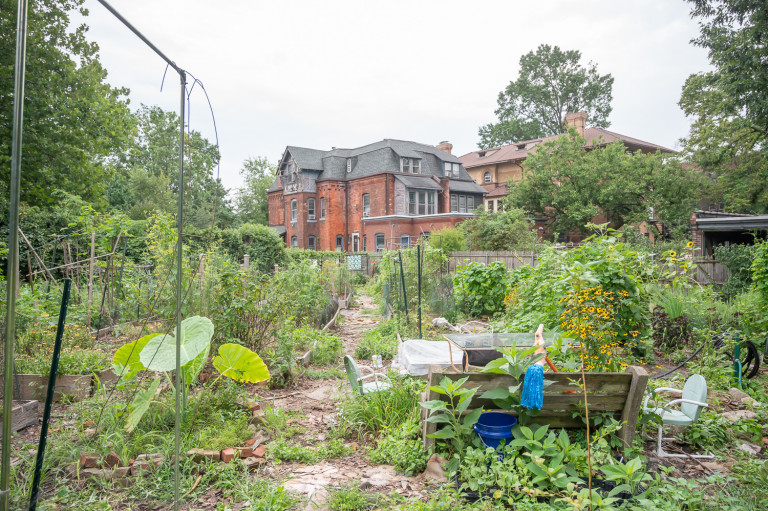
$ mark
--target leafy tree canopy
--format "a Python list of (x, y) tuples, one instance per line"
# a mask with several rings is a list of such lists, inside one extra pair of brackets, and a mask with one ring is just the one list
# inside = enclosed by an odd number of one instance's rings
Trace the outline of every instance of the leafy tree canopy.
[[(179, 132), (179, 118), (176, 113), (165, 111), (158, 107), (142, 106), (136, 114), (137, 126), (136, 134), (128, 150), (120, 155), (114, 165), (115, 173), (108, 186), (108, 195), (113, 208), (125, 211), (134, 219), (146, 219), (154, 212), (172, 212), (176, 210), (176, 195), (178, 179)], [(219, 160), (218, 149), (197, 131), (188, 131), (185, 140), (185, 159), (184, 163), (186, 203), (185, 221), (188, 226), (200, 229), (210, 228), (214, 222), (216, 227), (229, 227), (235, 218), (226, 196), (227, 192), (214, 174)]]
[(768, 60), (768, 3), (748, 0), (689, 0), (693, 5), (692, 16), (700, 19), (700, 36), (691, 42), (707, 50), (714, 70), (690, 75), (683, 88), (680, 104), (686, 115), (694, 119), (688, 138), (683, 141), (685, 149), (693, 161), (716, 177), (715, 198), (723, 201), (730, 211), (768, 213), (768, 74), (765, 70)]
[[(55, 190), (62, 190), (96, 204), (102, 203), (103, 184), (108, 173), (105, 160), (126, 145), (133, 131), (133, 119), (128, 108), (127, 89), (111, 87), (106, 81), (107, 72), (99, 62), (97, 45), (86, 40), (87, 25), (70, 28), (70, 15), (75, 9), (86, 15), (82, 0), (38, 0), (29, 7), (23, 139), (21, 201), (32, 206), (52, 205), (56, 200)], [(4, 1), (0, 5), (0, 95), (0, 195), (7, 204), (11, 149), (16, 22), (16, 2)]]
[(558, 46), (540, 45), (537, 49), (521, 57), (519, 77), (500, 92), (496, 112), (499, 121), (479, 128), (480, 141), (478, 145), (481, 149), (555, 134), (562, 133), (566, 114), (570, 112), (586, 112), (591, 125), (606, 128), (611, 125), (607, 119), (611, 109), (613, 78), (610, 74), (600, 75), (595, 64), (590, 62), (586, 67), (581, 65), (581, 53), (577, 50), (563, 51)]
[(264, 157), (248, 158), (244, 163), (240, 173), (244, 181), (244, 186), (238, 192), (236, 196), (236, 205), (239, 222), (268, 225), (268, 208), (267, 191), (274, 181), (276, 172), (276, 165), (271, 163)]
[(521, 181), (510, 184), (507, 200), (508, 206), (520, 208), (551, 221), (551, 229), (555, 232), (585, 232), (585, 225), (599, 215), (604, 215), (612, 227), (619, 228), (628, 223), (637, 223), (648, 219), (650, 209), (669, 226), (687, 227), (689, 216), (706, 185), (706, 179), (698, 172), (687, 168), (672, 158), (663, 157), (661, 153), (629, 153), (621, 141), (586, 150), (586, 140), (572, 128), (568, 134), (543, 144), (526, 160)]

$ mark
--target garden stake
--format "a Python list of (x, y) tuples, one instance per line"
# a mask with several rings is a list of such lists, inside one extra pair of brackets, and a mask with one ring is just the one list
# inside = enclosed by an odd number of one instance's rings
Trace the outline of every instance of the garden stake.
[(12, 391), (14, 364), (14, 351), (16, 336), (15, 322), (16, 316), (16, 302), (19, 285), (17, 278), (19, 270), (18, 237), (21, 169), (23, 118), (28, 8), (28, 0), (18, 0), (17, 7), (16, 42), (14, 72), (13, 116), (12, 125), (11, 160), (9, 191), (8, 241), (7, 245), (8, 253), (6, 293), (6, 309), (3, 388), (4, 392), (3, 412), (2, 447), (0, 463), (0, 510), (8, 510), (8, 494), (10, 482), (11, 458)]
[(422, 332), (422, 311), (421, 298), (422, 276), (421, 253), (420, 244), (417, 244), (417, 263), (418, 285), (418, 319), (419, 339), (423, 339)]
[(409, 326), (408, 309), (406, 288), (405, 286), (403, 266), (402, 257), (400, 250), (398, 250), (398, 258), (400, 269), (400, 273), (403, 295), (403, 302), (406, 321), (406, 325)]
[(54, 395), (57, 373), (68, 305), (71, 283), (70, 279), (64, 280), (64, 286), (60, 309), (49, 378), (39, 443), (37, 453), (29, 506), (29, 511), (35, 511), (36, 507), (47, 439), (47, 435), (50, 418), (51, 409)]

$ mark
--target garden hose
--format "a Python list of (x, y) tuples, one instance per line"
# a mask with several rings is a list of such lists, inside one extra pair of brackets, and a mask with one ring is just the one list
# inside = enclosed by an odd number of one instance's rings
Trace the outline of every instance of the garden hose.
[[(744, 361), (740, 360), (740, 353), (734, 355), (734, 368), (737, 360), (739, 363), (742, 377), (750, 379), (757, 375), (760, 365), (760, 360), (759, 353), (755, 344), (750, 341), (744, 341), (741, 345), (746, 349), (747, 353)], [(664, 373), (651, 376), (652, 379), (658, 379), (663, 378), (679, 370), (700, 353), (703, 348), (707, 345), (706, 341), (687, 358), (681, 363), (672, 369)], [(722, 348), (725, 344), (723, 341), (723, 334), (718, 334), (711, 339), (715, 348)]]

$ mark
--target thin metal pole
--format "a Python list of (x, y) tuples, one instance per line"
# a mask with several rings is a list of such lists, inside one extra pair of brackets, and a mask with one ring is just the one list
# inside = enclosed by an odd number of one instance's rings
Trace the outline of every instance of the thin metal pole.
[(418, 323), (419, 339), (423, 339), (422, 332), (422, 282), (421, 245), (417, 243), (417, 265), (418, 297)]
[[(149, 40), (108, 3), (104, 0), (98, 0), (98, 1), (146, 44), (171, 67), (178, 73), (183, 76), (182, 80), (186, 83), (185, 76), (186, 74), (184, 70), (180, 68), (161, 51)], [(183, 115), (182, 117), (182, 123), (183, 121)]]
[(408, 308), (407, 295), (405, 284), (402, 257), (400, 250), (398, 250), (398, 258), (400, 270), (400, 274), (402, 287), (404, 308), (405, 315), (406, 321), (406, 325), (409, 326)]
[(47, 441), (47, 436), (58, 368), (63, 335), (64, 331), (71, 285), (71, 279), (65, 279), (64, 285), (52, 359), (45, 404), (39, 443), (37, 454), (30, 500), (28, 511), (35, 511), (37, 503), (39, 487)]
[(17, 7), (16, 51), (15, 63), (12, 140), (9, 222), (7, 280), (6, 299), (7, 307), (4, 356), (4, 367), (2, 449), (0, 465), (0, 510), (8, 511), (8, 497), (10, 478), (10, 458), (13, 393), (13, 387), (16, 300), (19, 268), (18, 251), (19, 247), (18, 230), (19, 213), (24, 99), (28, 0), (18, 0)]
[(181, 389), (182, 381), (180, 369), (180, 360), (182, 337), (182, 273), (183, 221), (184, 177), (183, 172), (184, 150), (184, 129), (186, 89), (186, 73), (180, 69), (180, 114), (179, 141), (180, 145), (179, 160), (177, 215), (177, 257), (176, 280), (176, 346), (175, 381), (175, 431), (174, 454), (174, 510), (179, 511), (179, 487), (180, 479), (179, 472), (181, 403)]

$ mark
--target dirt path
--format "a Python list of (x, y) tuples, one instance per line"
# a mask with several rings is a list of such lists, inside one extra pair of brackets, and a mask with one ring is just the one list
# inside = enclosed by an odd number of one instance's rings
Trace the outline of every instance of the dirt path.
[(358, 344), (364, 333), (378, 325), (381, 319), (378, 313), (378, 306), (370, 296), (363, 295), (353, 297), (353, 306), (340, 312), (340, 316), (335, 333), (341, 338), (344, 345), (344, 355), (353, 354)]
[[(345, 442), (354, 448), (354, 453), (342, 458), (325, 460), (313, 465), (294, 463), (269, 464), (261, 474), (282, 483), (287, 490), (303, 495), (307, 500), (298, 509), (323, 510), (330, 490), (351, 483), (357, 484), (367, 491), (389, 495), (397, 493), (407, 498), (420, 498), (424, 496), (425, 482), (421, 476), (409, 477), (396, 473), (392, 466), (370, 464), (366, 455), (371, 440), (363, 438)], [(350, 389), (346, 380), (332, 379), (317, 380), (303, 377), (294, 387), (261, 393), (262, 399), (276, 407), (299, 413), (301, 418), (296, 420), (296, 424), (306, 429), (304, 433), (295, 436), (290, 440), (304, 446), (312, 447), (332, 436), (332, 430), (339, 425), (339, 408)], [(340, 311), (339, 320), (333, 333), (341, 338), (344, 346), (344, 354), (353, 354), (364, 333), (379, 324), (380, 319), (375, 302), (368, 295), (355, 296), (352, 308)]]

